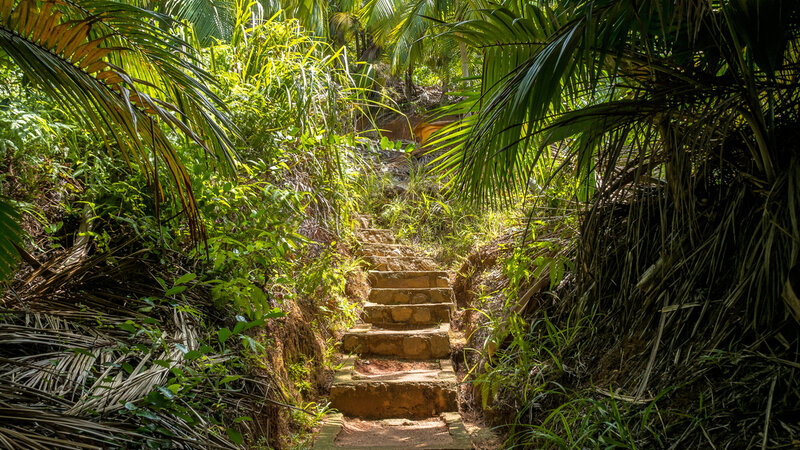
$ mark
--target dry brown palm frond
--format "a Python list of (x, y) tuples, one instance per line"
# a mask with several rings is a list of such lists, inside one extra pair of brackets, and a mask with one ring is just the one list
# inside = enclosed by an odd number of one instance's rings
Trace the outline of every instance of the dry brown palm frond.
[[(0, 434), (0, 445), (12, 448), (76, 448), (136, 447), (147, 442), (179, 448), (235, 448), (220, 423), (229, 423), (238, 415), (255, 416), (267, 400), (283, 401), (269, 380), (241, 379), (220, 383), (226, 372), (208, 369), (225, 365), (232, 355), (210, 347), (218, 343), (213, 329), (202, 323), (196, 309), (205, 309), (214, 317), (213, 309), (199, 287), (184, 292), (181, 298), (152, 302), (165, 294), (150, 271), (158, 271), (169, 280), (166, 268), (147, 258), (146, 250), (138, 249), (132, 240), (105, 254), (96, 254), (67, 265), (60, 263), (66, 256), (47, 261), (24, 280), (17, 282), (1, 301), (5, 308), (0, 311)], [(189, 380), (181, 393), (167, 389), (169, 383), (181, 385), (177, 374)], [(186, 358), (186, 354), (203, 348), (202, 357)], [(238, 426), (244, 433), (249, 425), (245, 422)]]

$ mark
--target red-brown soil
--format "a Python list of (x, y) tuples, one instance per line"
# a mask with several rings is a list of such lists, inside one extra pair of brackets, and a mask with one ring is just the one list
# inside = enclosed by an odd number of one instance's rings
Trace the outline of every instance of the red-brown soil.
[(358, 419), (346, 419), (343, 424), (342, 430), (337, 437), (335, 442), (337, 446), (346, 448), (370, 447), (379, 444), (383, 447), (412, 448), (441, 447), (452, 445), (454, 441), (444, 421), (439, 418), (433, 418), (422, 420), (402, 420), (366, 421)]
[(360, 359), (355, 362), (355, 369), (358, 374), (370, 375), (397, 372), (402, 372), (414, 370), (434, 370), (439, 369), (439, 363), (423, 361), (402, 361), (396, 360), (374, 359), (364, 360)]

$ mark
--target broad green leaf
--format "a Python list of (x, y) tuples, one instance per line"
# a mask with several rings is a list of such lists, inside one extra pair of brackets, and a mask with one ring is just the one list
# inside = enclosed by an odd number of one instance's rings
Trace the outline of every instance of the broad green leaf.
[(197, 276), (197, 275), (193, 273), (188, 273), (178, 278), (180, 279), (176, 280), (174, 284), (177, 286), (177, 285), (181, 285), (193, 280), (198, 277)]
[(223, 343), (228, 340), (228, 339), (233, 333), (232, 331), (226, 328), (221, 328), (218, 332), (218, 338), (220, 343)]
[(182, 285), (178, 285), (180, 286), (175, 286), (169, 289), (165, 292), (165, 296), (169, 296), (176, 295), (186, 290), (188, 286)]
[(236, 430), (232, 428), (226, 428), (226, 433), (231, 440), (233, 442), (238, 445), (242, 445), (243, 443), (243, 438), (241, 434)]

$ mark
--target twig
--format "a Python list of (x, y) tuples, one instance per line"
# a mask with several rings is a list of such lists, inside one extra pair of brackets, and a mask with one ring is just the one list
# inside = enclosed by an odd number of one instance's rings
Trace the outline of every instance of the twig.
[[(42, 269), (42, 264), (25, 249), (17, 244), (12, 242), (12, 244), (15, 248), (23, 260), (36, 270)], [(56, 273), (48, 268), (44, 268), (42, 272), (46, 275), (51, 276)]]

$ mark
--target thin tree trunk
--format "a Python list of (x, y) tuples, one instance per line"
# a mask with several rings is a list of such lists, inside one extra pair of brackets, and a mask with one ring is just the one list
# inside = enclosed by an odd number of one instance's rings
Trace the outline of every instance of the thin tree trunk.
[(359, 55), (359, 58), (364, 58), (364, 60), (368, 59), (366, 54), (369, 48), (369, 43), (367, 37), (367, 33), (365, 32), (361, 32), (360, 35), (361, 35), (362, 45), (363, 51), (361, 55)]
[(413, 78), (413, 67), (409, 67), (406, 72), (405, 83), (405, 94), (407, 101), (411, 102), (414, 93)]
[(444, 103), (445, 99), (450, 87), (449, 67), (445, 66), (441, 76), (441, 94), (440, 98), (439, 103)]
[(469, 77), (468, 62), (468, 57), (466, 45), (464, 42), (459, 42), (461, 60), (462, 78), (466, 78)]

